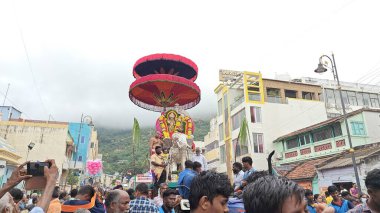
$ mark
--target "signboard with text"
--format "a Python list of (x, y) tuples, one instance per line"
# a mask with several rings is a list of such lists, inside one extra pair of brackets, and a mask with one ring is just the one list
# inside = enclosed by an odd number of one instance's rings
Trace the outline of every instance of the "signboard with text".
[(219, 70), (219, 81), (221, 82), (225, 82), (229, 81), (233, 82), (235, 81), (243, 75), (243, 72), (238, 71), (224, 70)]

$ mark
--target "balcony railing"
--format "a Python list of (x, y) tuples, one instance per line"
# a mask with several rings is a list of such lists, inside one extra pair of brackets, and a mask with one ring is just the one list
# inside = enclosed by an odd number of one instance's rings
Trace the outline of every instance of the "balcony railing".
[(230, 109), (231, 111), (241, 104), (242, 103), (244, 102), (244, 96), (239, 97), (235, 102), (234, 102), (230, 105)]
[(282, 98), (279, 96), (267, 96), (266, 102), (275, 103), (283, 103)]

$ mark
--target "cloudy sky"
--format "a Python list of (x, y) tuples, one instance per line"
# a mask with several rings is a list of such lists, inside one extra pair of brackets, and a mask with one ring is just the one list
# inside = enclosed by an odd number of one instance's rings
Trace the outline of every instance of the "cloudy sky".
[(137, 107), (129, 99), (128, 94), (129, 86), (133, 80), (132, 69), (134, 62), (141, 57), (153, 53), (173, 53), (185, 56), (193, 60), (199, 66), (199, 76), (196, 82), (202, 90), (202, 100), (199, 105), (188, 112), (195, 117), (212, 116), (216, 110), (216, 98), (212, 91), (218, 85), (218, 72), (220, 68), (245, 71), (261, 71), (264, 77), (271, 78), (276, 74), (289, 73), (293, 78), (306, 76), (332, 79), (332, 75), (326, 74), (322, 76), (313, 73), (321, 54), (335, 53), (340, 80), (376, 84), (380, 84), (380, 54), (379, 1), (327, 0), (306, 1), (302, 0), (276, 1), (207, 1), (203, 0), (183, 1), (83, 1), (77, 0), (71, 1), (5, 0), (0, 2), (0, 99), (2, 103), (8, 83), (11, 84), (6, 105), (13, 105), (22, 111), (25, 118), (47, 120), (50, 113), (57, 121), (79, 121), (82, 112), (92, 116), (96, 125), (123, 128), (130, 127), (135, 116), (145, 126), (153, 123), (158, 114)]

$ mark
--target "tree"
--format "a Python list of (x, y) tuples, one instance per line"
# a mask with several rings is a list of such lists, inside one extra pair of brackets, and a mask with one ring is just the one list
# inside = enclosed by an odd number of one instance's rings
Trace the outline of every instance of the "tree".
[(80, 178), (76, 175), (75, 174), (72, 170), (70, 170), (68, 175), (67, 178), (67, 183), (72, 187), (74, 185), (78, 185), (79, 179)]

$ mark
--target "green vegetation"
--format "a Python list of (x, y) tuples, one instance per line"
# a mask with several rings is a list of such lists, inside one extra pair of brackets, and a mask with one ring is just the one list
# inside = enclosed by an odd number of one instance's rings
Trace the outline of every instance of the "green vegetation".
[[(141, 141), (139, 145), (135, 150), (135, 158), (133, 158), (133, 149), (132, 130), (120, 130), (104, 128), (98, 128), (99, 151), (103, 156), (103, 160), (104, 172), (108, 174), (113, 174), (117, 172), (125, 174), (129, 171), (133, 172), (133, 168), (135, 174), (142, 173), (149, 170), (149, 148), (148, 146), (150, 137), (154, 136), (155, 132), (154, 128), (140, 128), (141, 137)], [(194, 141), (203, 141), (205, 136), (209, 130), (209, 121), (197, 120), (195, 123), (196, 130), (194, 136)], [(132, 165), (135, 161), (135, 166)]]

